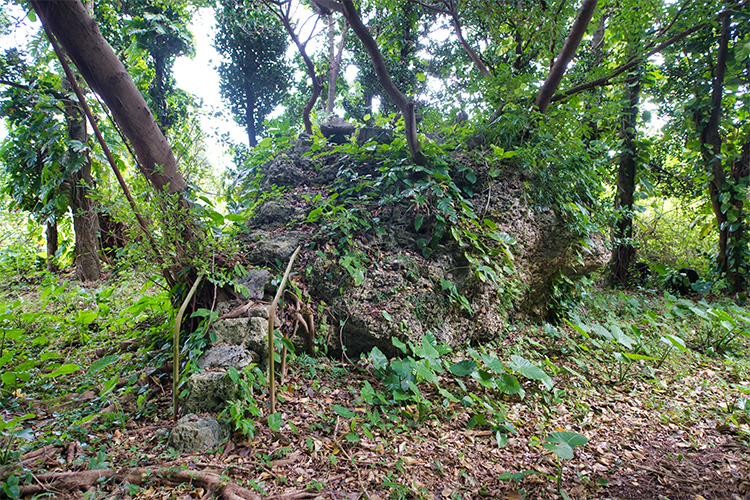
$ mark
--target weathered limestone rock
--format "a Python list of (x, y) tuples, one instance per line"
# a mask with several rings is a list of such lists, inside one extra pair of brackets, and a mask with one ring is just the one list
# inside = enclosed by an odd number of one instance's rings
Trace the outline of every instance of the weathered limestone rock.
[(184, 416), (178, 421), (170, 434), (168, 442), (168, 446), (180, 453), (197, 453), (216, 448), (229, 437), (228, 429), (223, 425), (214, 417), (200, 417), (191, 413)]
[(241, 370), (253, 363), (257, 363), (259, 356), (253, 352), (246, 349), (240, 345), (235, 345), (224, 344), (213, 346), (204, 352), (197, 362), (198, 367), (202, 369), (234, 367)]
[(183, 411), (187, 413), (219, 413), (225, 408), (227, 403), (237, 397), (239, 393), (239, 387), (227, 376), (225, 370), (218, 371), (202, 372), (191, 375), (187, 383), (188, 396), (184, 402)]
[(303, 219), (306, 215), (304, 211), (299, 208), (289, 199), (280, 198), (278, 199), (271, 199), (259, 207), (257, 211), (253, 222), (255, 227), (259, 227), (268, 230), (274, 230), (286, 226), (289, 222)]
[(276, 265), (277, 260), (283, 263), (286, 263), (305, 236), (301, 233), (291, 232), (287, 232), (282, 234), (271, 236), (267, 234), (265, 236), (261, 233), (256, 233), (257, 239), (248, 256), (251, 261), (258, 264), (271, 264)]
[(345, 143), (355, 130), (355, 125), (346, 121), (339, 117), (334, 116), (320, 124), (321, 133), (331, 142), (339, 144)]
[(254, 353), (256, 360), (262, 360), (266, 358), (268, 323), (268, 311), (269, 305), (262, 305), (248, 309), (243, 317), (233, 318), (218, 320), (212, 324), (212, 328), (216, 336), (216, 344), (231, 344), (235, 346), (241, 346)]
[(307, 174), (305, 169), (306, 163), (302, 160), (296, 162), (291, 160), (285, 156), (280, 156), (272, 160), (264, 166), (264, 177), (263, 184), (264, 188), (271, 190), (272, 186), (296, 186), (303, 182), (307, 179)]
[(269, 271), (265, 269), (252, 269), (241, 279), (237, 283), (238, 285), (246, 287), (248, 293), (244, 293), (244, 291), (240, 294), (243, 299), (256, 299), (261, 300), (264, 298), (266, 286), (269, 285), (273, 277)]
[[(459, 244), (448, 233), (439, 241), (427, 259), (420, 254), (418, 241), (428, 241), (435, 233), (426, 219), (415, 225), (415, 218), (425, 214), (406, 198), (377, 210), (377, 229), (357, 231), (356, 238), (365, 252), (357, 286), (348, 270), (342, 266), (341, 255), (325, 250), (338, 246), (339, 233), (327, 242), (318, 234), (315, 251), (302, 254), (307, 270), (304, 282), (315, 299), (325, 302), (331, 328), (328, 337), (329, 352), (336, 354), (345, 346), (351, 359), (377, 345), (387, 356), (396, 354), (391, 337), (417, 343), (428, 330), (439, 340), (455, 346), (470, 340), (483, 341), (500, 337), (517, 315), (542, 320), (548, 313), (553, 285), (562, 275), (574, 280), (605, 265), (609, 257), (604, 236), (599, 234), (575, 235), (570, 226), (552, 210), (533, 204), (527, 191), (525, 174), (510, 167), (497, 173), (467, 158), (473, 170), (471, 179), (458, 168), (464, 160), (458, 156), (450, 176), (459, 189), (466, 188), (465, 193), (480, 221), (487, 220), (516, 242), (511, 249), (513, 263), (500, 278), (501, 292), (477, 277)], [(377, 161), (339, 162), (336, 155), (329, 155), (313, 165), (305, 164), (306, 185), (286, 185), (300, 189), (286, 197), (295, 206), (308, 211), (313, 208), (298, 194), (306, 189), (314, 191), (332, 185), (342, 168), (354, 169), (360, 179), (378, 179), (381, 166)], [(310, 237), (304, 233), (291, 231), (270, 233), (258, 225), (251, 225), (250, 255), (254, 262), (285, 263), (297, 245)], [(504, 253), (499, 243), (487, 236), (483, 243)], [(456, 298), (456, 293), (470, 305), (471, 312)], [(454, 292), (447, 290), (446, 283), (455, 288)], [(516, 290), (515, 295), (503, 290)]]
[(356, 139), (357, 145), (362, 145), (372, 140), (380, 144), (390, 144), (393, 140), (393, 131), (379, 127), (362, 127), (357, 132)]
[(295, 142), (294, 148), (294, 152), (299, 154), (303, 154), (307, 152), (311, 151), (311, 147), (314, 142), (312, 136), (305, 133), (300, 133)]

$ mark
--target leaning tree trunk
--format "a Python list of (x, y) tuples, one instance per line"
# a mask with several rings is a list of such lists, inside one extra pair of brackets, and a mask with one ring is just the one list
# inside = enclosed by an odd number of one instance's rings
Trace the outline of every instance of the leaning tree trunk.
[[(82, 281), (94, 281), (101, 278), (101, 267), (99, 255), (100, 247), (98, 236), (99, 230), (98, 216), (93, 202), (88, 195), (89, 188), (93, 183), (90, 160), (86, 152), (80, 168), (72, 175), (70, 204), (72, 209), (75, 238), (75, 256), (76, 277)], [(65, 110), (69, 139), (86, 144), (88, 140), (85, 117), (79, 106), (72, 100), (66, 99), (65, 104)], [(81, 155), (71, 150), (69, 154), (73, 156)]]
[(400, 109), (403, 115), (406, 139), (413, 161), (418, 165), (425, 165), (427, 160), (422, 151), (417, 132), (416, 114), (414, 102), (407, 98), (395, 85), (388, 72), (382, 55), (371, 33), (362, 21), (356, 8), (351, 0), (342, 0), (340, 10), (344, 15), (357, 36), (362, 42), (370, 57), (379, 82), (386, 93)]
[(540, 113), (546, 113), (549, 104), (560, 83), (569, 63), (572, 59), (586, 31), (592, 17), (598, 0), (584, 0), (578, 15), (565, 42), (557, 59), (553, 65), (540, 91), (534, 104), (537, 109)]
[(471, 46), (465, 39), (463, 35), (458, 13), (454, 5), (450, 12), (450, 16), (453, 27), (460, 44), (484, 78), (491, 78), (493, 75), (481, 57), (475, 52)]
[(307, 51), (306, 44), (301, 41), (294, 28), (291, 23), (291, 19), (288, 14), (277, 8), (273, 8), (274, 2), (265, 2), (272, 11), (282, 22), (285, 28), (295, 44), (304, 63), (309, 77), (311, 78), (312, 92), (303, 109), (302, 117), (306, 135), (313, 135), (312, 122), (310, 118), (311, 113), (314, 106), (322, 92), (324, 87), (322, 79), (316, 72), (315, 65)]
[(612, 283), (618, 283), (625, 288), (628, 284), (630, 270), (635, 252), (632, 242), (633, 230), (633, 209), (637, 163), (637, 154), (635, 140), (640, 86), (638, 73), (634, 73), (626, 82), (625, 91), (625, 99), (626, 105), (623, 110), (620, 133), (623, 141), (618, 170), (617, 189), (615, 197), (615, 208), (618, 212), (618, 219), (613, 230), (614, 249), (611, 262), (612, 278)]
[[(29, 0), (50, 37), (55, 38), (75, 64), (90, 88), (103, 99), (134, 151), (138, 167), (159, 194), (177, 195), (163, 198), (163, 216), (160, 221), (165, 226), (163, 233), (172, 249), (169, 257), (161, 255), (143, 220), (130, 198), (131, 204), (145, 233), (149, 239), (155, 257), (162, 267), (162, 273), (177, 297), (186, 291), (185, 284), (194, 282), (199, 272), (191, 262), (192, 244), (201, 237), (202, 232), (195, 224), (190, 215), (190, 203), (182, 193), (189, 188), (177, 167), (177, 163), (169, 144), (143, 97), (112, 48), (102, 36), (95, 21), (78, 0)], [(211, 298), (205, 288), (199, 292), (199, 304), (211, 304)], [(130, 196), (111, 158), (111, 162), (127, 196)]]
[(58, 40), (90, 87), (105, 101), (118, 125), (132, 145), (143, 173), (159, 192), (177, 193), (186, 189), (187, 185), (179, 171), (170, 146), (150, 110), (144, 98), (117, 57), (114, 51), (101, 34), (95, 20), (85, 9), (81, 2), (70, 0), (29, 0), (32, 6), (43, 22)]

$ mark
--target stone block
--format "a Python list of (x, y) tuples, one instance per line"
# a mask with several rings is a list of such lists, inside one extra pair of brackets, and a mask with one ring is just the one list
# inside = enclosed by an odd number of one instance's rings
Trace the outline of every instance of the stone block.
[(187, 413), (218, 413), (225, 409), (228, 402), (238, 397), (239, 393), (239, 386), (229, 378), (224, 370), (220, 371), (201, 372), (192, 375), (189, 379), (187, 383), (188, 396), (185, 401), (183, 407), (183, 411)]
[(203, 418), (191, 413), (184, 416), (178, 421), (170, 434), (168, 442), (168, 446), (180, 453), (197, 453), (216, 448), (229, 437), (229, 432), (225, 425), (222, 425), (216, 418), (209, 416)]

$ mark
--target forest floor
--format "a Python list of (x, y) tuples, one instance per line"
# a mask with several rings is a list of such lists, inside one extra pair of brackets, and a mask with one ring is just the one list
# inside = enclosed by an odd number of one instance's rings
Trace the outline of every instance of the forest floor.
[[(506, 418), (518, 432), (508, 434), (507, 445), (498, 448), (495, 433), (488, 425), (470, 425), (470, 414), (462, 404), (444, 403), (436, 390), (420, 385), (424, 398), (433, 402), (426, 414), (413, 405), (370, 405), (361, 396), (367, 383), (377, 391), (384, 390), (367, 359), (347, 361), (293, 356), (278, 395), (283, 427), (275, 432), (260, 418), (252, 438), (236, 432), (220, 448), (193, 455), (179, 455), (166, 446), (171, 426), (171, 372), (157, 369), (169, 360), (170, 344), (146, 342), (166, 323), (158, 311), (147, 320), (134, 314), (139, 323), (91, 321), (70, 310), (71, 300), (88, 309), (87, 299), (101, 308), (104, 283), (83, 288), (71, 282), (64, 286), (30, 287), (14, 290), (15, 305), (6, 305), (29, 336), (4, 344), (5, 354), (13, 353), (18, 362), (2, 357), (3, 370), (21, 375), (25, 358), (32, 376), (12, 386), (5, 377), (0, 409), (5, 423), (17, 418), (16, 427), (5, 424), (3, 435), (25, 429), (15, 441), (2, 440), (0, 478), (6, 496), (28, 498), (176, 498), (367, 499), (404, 498), (437, 499), (491, 498), (504, 499), (750, 499), (750, 340), (742, 333), (719, 354), (696, 347), (672, 354), (659, 367), (644, 360), (624, 365), (615, 352), (562, 342), (551, 330), (574, 336), (571, 326), (545, 327), (521, 323), (491, 347), (501, 357), (520, 352), (550, 373), (556, 385), (552, 392), (536, 387), (537, 381), (524, 380), (525, 397), (499, 395)], [(579, 308), (580, 318), (595, 318), (607, 309), (625, 322), (637, 320), (639, 309), (665, 307), (663, 296), (599, 291)], [(563, 462), (543, 445), (545, 436), (560, 429), (586, 435), (588, 443), (575, 449), (574, 458)], [(86, 335), (60, 330), (86, 326)], [(469, 383), (469, 391), (486, 392), (490, 389)], [(158, 301), (152, 300), (144, 312), (158, 310)], [(37, 312), (17, 312), (31, 304)], [(457, 348), (452, 359), (465, 357)], [(454, 382), (440, 378), (445, 388)]]

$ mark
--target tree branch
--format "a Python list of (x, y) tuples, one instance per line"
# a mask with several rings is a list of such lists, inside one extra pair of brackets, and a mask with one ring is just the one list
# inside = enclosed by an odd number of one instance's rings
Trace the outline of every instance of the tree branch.
[(649, 57), (662, 51), (677, 42), (696, 32), (701, 30), (713, 22), (724, 18), (728, 16), (733, 12), (747, 6), (750, 2), (750, 0), (746, 0), (732, 6), (718, 14), (710, 20), (687, 29), (673, 36), (647, 52), (644, 56), (631, 59), (613, 70), (611, 74), (574, 87), (562, 93), (554, 95), (549, 102), (556, 102), (581, 92), (595, 87), (609, 85), (611, 84), (610, 80), (623, 73), (635, 67)]
[(401, 110), (404, 121), (405, 135), (413, 161), (419, 165), (425, 165), (427, 160), (422, 151), (417, 133), (416, 122), (416, 115), (413, 102), (409, 99), (396, 87), (389, 74), (384, 60), (375, 40), (369, 30), (364, 24), (352, 0), (342, 0), (341, 4), (345, 16), (352, 29), (364, 46), (370, 57), (379, 82), (386, 93)]
[(547, 108), (557, 88), (585, 33), (596, 7), (597, 0), (584, 0), (579, 13), (574, 23), (557, 60), (552, 67), (546, 80), (542, 87), (534, 104), (540, 113), (546, 113)]

